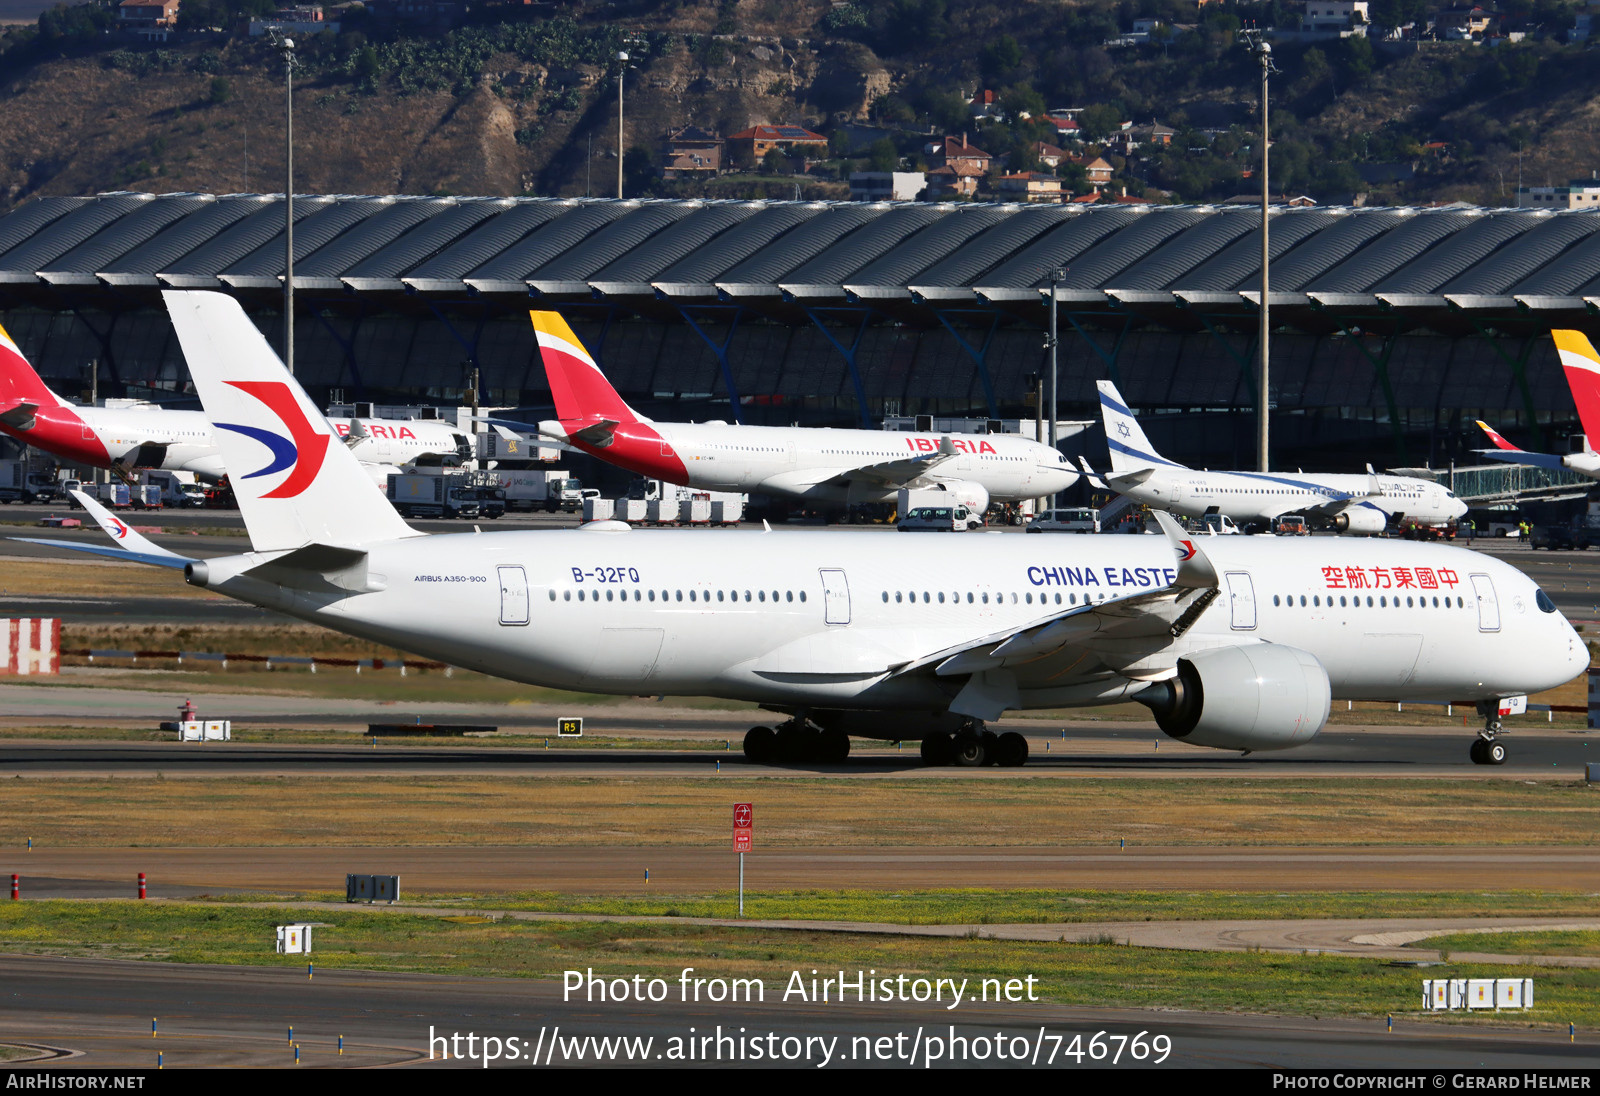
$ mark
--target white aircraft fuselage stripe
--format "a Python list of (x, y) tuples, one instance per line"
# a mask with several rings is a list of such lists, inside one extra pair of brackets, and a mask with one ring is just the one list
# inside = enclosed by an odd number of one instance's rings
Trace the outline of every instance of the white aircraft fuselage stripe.
[(537, 339), (541, 350), (551, 350), (563, 353), (599, 372), (598, 365), (582, 346), (545, 331), (536, 331)]
[[(691, 486), (746, 491), (768, 491), (856, 501), (895, 500), (898, 487), (883, 485), (864, 472), (847, 487), (826, 481), (883, 464), (935, 456), (941, 435), (884, 431), (692, 424), (656, 422), (653, 427), (683, 462)], [(933, 465), (910, 482), (934, 484), (970, 481), (983, 487), (994, 501), (1011, 501), (1057, 493), (1075, 482), (1079, 474), (1049, 446), (1013, 435), (949, 435), (959, 451), (956, 457)]]
[[(248, 579), (212, 580), (222, 592), (450, 663), (533, 684), (621, 693), (650, 692), (862, 708), (945, 707), (962, 679), (940, 679), (931, 668), (896, 677), (894, 667), (965, 642), (1054, 618), (1081, 604), (1164, 588), (1176, 570), (1172, 549), (1164, 537), (919, 537), (881, 532), (699, 534), (580, 530), (436, 536), (369, 545), (369, 572), (382, 575), (386, 588), (336, 602)], [(1587, 665), (1587, 649), (1560, 614), (1539, 610), (1534, 582), (1506, 564), (1467, 550), (1394, 541), (1217, 537), (1201, 544), (1218, 572), (1249, 574), (1254, 586), (1256, 627), (1240, 631), (1222, 596), (1168, 649), (1174, 658), (1189, 650), (1267, 641), (1308, 650), (1326, 667), (1336, 699), (1463, 700), (1522, 694), (1560, 685)], [(1122, 696), (1140, 686), (1107, 667), (1093, 645), (1069, 673), (1049, 659), (1015, 667), (1021, 707), (1049, 707)], [(850, 623), (827, 625), (821, 570), (842, 571), (849, 588)], [(1500, 630), (1481, 631), (1472, 575), (1489, 575), (1498, 594)], [(635, 665), (619, 666), (610, 653), (621, 638), (643, 643)], [(503, 567), (521, 568), (527, 579), (508, 594), (497, 575)], [(1397, 667), (1395, 647), (1373, 637), (1401, 638), (1412, 653)], [(505, 625), (507, 596), (527, 598), (508, 617), (528, 625)]]

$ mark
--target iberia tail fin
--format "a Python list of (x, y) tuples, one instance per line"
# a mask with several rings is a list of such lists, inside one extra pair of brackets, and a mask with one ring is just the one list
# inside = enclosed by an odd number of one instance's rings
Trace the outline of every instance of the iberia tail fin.
[(166, 290), (162, 293), (204, 408), (215, 429), (217, 441), (254, 548), (259, 551), (294, 549), (310, 544), (354, 546), (420, 535), (403, 521), (293, 377), (236, 301), (218, 292)]
[(1579, 416), (1581, 424), (1591, 447), (1600, 443), (1600, 357), (1586, 335), (1576, 330), (1552, 330), (1552, 334)]
[(1515, 446), (1481, 420), (1476, 420), (1477, 425), (1489, 438), (1496, 448), (1512, 452), (1521, 452), (1520, 448)]
[(534, 310), (530, 313), (552, 394), (557, 416), (563, 424), (610, 420), (617, 424), (647, 421), (629, 407), (601, 372), (597, 364), (559, 312)]
[(54, 394), (45, 384), (8, 333), (0, 326), (0, 406), (10, 406), (25, 402), (36, 408), (51, 408), (64, 406), (65, 402)]

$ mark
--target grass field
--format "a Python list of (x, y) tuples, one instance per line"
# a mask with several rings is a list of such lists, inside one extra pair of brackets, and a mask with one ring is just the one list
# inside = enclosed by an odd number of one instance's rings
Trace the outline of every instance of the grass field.
[[(851, 921), (896, 924), (990, 924), (1143, 921), (1252, 920), (1429, 917), (1595, 916), (1596, 895), (1516, 891), (1496, 893), (1378, 891), (1270, 893), (1044, 890), (965, 888), (901, 892), (834, 890), (750, 891), (745, 894), (745, 914), (750, 919)], [(435, 906), (448, 903), (486, 909), (635, 916), (729, 917), (738, 910), (735, 890), (708, 894), (655, 893), (647, 896), (587, 896), (542, 891), (489, 897), (428, 895), (415, 902)], [(1483, 936), (1476, 951), (1498, 950), (1498, 937)], [(319, 898), (342, 902), (344, 894), (327, 894)], [(1520, 946), (1512, 954), (1533, 953)], [(1418, 946), (1436, 946), (1432, 940)]]
[(1429, 938), (1412, 945), (1421, 948), (1438, 949), (1445, 952), (1481, 952), (1523, 956), (1532, 955), (1553, 955), (1587, 957), (1600, 957), (1600, 932), (1592, 931), (1503, 932), (1461, 933)]
[(958, 776), (891, 782), (716, 774), (708, 755), (704, 779), (530, 777), (517, 775), (384, 778), (380, 781), (314, 776), (227, 779), (61, 778), (5, 781), (0, 845), (18, 846), (29, 837), (54, 845), (161, 846), (193, 844), (195, 817), (207, 819), (208, 843), (219, 845), (583, 845), (619, 843), (722, 846), (727, 840), (727, 804), (760, 800), (765, 846), (946, 844), (959, 831), (981, 845), (1207, 845), (1590, 845), (1596, 836), (1594, 791), (1578, 783), (1446, 780), (1242, 779), (1228, 782), (1093, 778), (1066, 787), (1052, 780), (991, 781), (982, 787), (982, 825), (973, 830), (974, 785)]
[[(1378, 960), (1260, 953), (1217, 953), (1139, 949), (1098, 942), (1019, 943), (968, 938), (933, 939), (638, 923), (463, 922), (395, 912), (319, 913), (314, 957), (320, 971), (355, 968), (463, 975), (558, 977), (569, 968), (619, 976), (639, 974), (676, 980), (684, 967), (694, 967), (696, 977), (762, 978), (768, 1000), (777, 1000), (793, 969), (970, 978), (1036, 978), (1042, 999), (1097, 1008), (1152, 1007), (1319, 1016), (1380, 1016), (1419, 1012), (1419, 974)], [(0, 946), (11, 952), (304, 968), (304, 958), (273, 954), (273, 926), (300, 918), (294, 909), (220, 907), (195, 904), (31, 902), (0, 906)], [(1497, 966), (1496, 977), (1538, 977), (1537, 1008), (1517, 1018), (1535, 1024), (1600, 1025), (1600, 971)], [(1452, 967), (1461, 977), (1478, 971)]]

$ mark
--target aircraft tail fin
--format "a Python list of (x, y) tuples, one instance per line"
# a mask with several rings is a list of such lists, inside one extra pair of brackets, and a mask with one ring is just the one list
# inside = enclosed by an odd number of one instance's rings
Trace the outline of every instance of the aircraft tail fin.
[(530, 314), (550, 386), (557, 415), (563, 423), (608, 420), (621, 424), (643, 421), (624, 401), (600, 370), (598, 365), (561, 315), (552, 311), (531, 310)]
[(162, 293), (204, 408), (215, 428), (217, 440), (254, 549), (261, 551), (296, 549), (312, 543), (353, 546), (420, 535), (403, 521), (321, 414), (235, 300), (218, 292), (166, 290)]
[(65, 402), (54, 394), (45, 384), (8, 333), (0, 326), (0, 404), (10, 405), (24, 403), (37, 407), (50, 408), (64, 406)]
[(1113, 382), (1100, 380), (1097, 384), (1111, 464), (1114, 472), (1129, 472), (1158, 466), (1183, 467), (1164, 458), (1154, 449), (1141, 428), (1136, 417), (1124, 400)]
[(1481, 420), (1476, 420), (1478, 426), (1489, 438), (1496, 448), (1510, 452), (1522, 452), (1519, 448), (1515, 446)]
[(1585, 433), (1588, 437), (1591, 448), (1600, 443), (1600, 357), (1586, 335), (1576, 330), (1552, 330), (1552, 335)]

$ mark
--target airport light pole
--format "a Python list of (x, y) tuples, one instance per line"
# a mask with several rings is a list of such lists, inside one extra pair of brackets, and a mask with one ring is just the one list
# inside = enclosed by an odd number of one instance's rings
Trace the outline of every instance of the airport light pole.
[(293, 92), (292, 77), (296, 62), (293, 39), (285, 37), (280, 43), (285, 66), (286, 106), (286, 170), (285, 179), (286, 231), (285, 235), (286, 269), (284, 284), (284, 363), (290, 376), (295, 374), (294, 355), (294, 302), (293, 261), (294, 255), (293, 232), (294, 219), (293, 206)]
[(618, 158), (617, 179), (617, 196), (619, 200), (624, 198), (624, 82), (630, 56), (627, 51), (618, 51), (617, 58), (619, 63), (618, 82), (618, 137), (617, 154)]
[(1258, 334), (1259, 360), (1257, 383), (1257, 470), (1264, 473), (1270, 470), (1269, 430), (1270, 426), (1270, 381), (1269, 228), (1270, 190), (1269, 175), (1269, 77), (1278, 71), (1273, 64), (1271, 47), (1257, 31), (1246, 36), (1246, 43), (1258, 57), (1261, 75), (1261, 241), (1259, 328)]
[[(1059, 284), (1065, 279), (1066, 269), (1055, 268), (1050, 271), (1050, 304), (1048, 344), (1050, 355), (1050, 367), (1047, 399), (1048, 405), (1048, 437), (1051, 449), (1057, 449), (1058, 387), (1058, 313), (1057, 292)], [(1057, 496), (1052, 495), (1049, 500), (1053, 508), (1058, 502)]]

